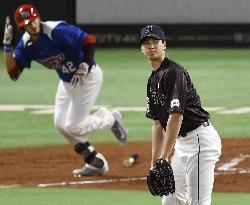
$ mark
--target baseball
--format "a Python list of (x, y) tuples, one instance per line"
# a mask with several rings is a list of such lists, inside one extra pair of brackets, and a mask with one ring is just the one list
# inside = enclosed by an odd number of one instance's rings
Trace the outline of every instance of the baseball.
[(131, 156), (123, 161), (123, 165), (126, 167), (131, 167), (137, 160), (139, 156), (138, 154), (132, 154)]

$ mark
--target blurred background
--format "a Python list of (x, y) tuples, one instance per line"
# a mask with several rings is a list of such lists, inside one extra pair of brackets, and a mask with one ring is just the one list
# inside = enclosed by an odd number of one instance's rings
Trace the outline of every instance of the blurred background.
[(4, 24), (6, 15), (10, 15), (13, 21), (13, 14), (17, 6), (28, 2), (34, 4), (40, 11), (43, 20), (64, 20), (84, 28), (95, 35), (99, 46), (103, 47), (138, 46), (138, 33), (143, 25), (148, 24), (154, 24), (161, 25), (167, 34), (168, 46), (180, 46), (225, 47), (250, 47), (250, 0), (159, 0), (107, 0), (103, 1), (99, 0), (35, 0), (31, 1), (11, 0), (8, 1), (0, 0), (0, 34), (2, 39)]

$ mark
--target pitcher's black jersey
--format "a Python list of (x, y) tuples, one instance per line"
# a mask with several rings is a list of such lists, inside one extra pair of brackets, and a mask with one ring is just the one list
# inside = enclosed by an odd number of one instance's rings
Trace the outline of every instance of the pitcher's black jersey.
[(209, 117), (209, 113), (202, 108), (201, 105), (200, 98), (197, 93), (195, 89), (188, 73), (182, 66), (171, 60), (167, 58), (165, 58), (158, 69), (152, 73), (148, 80), (147, 87), (147, 106), (146, 117), (155, 120), (159, 120), (163, 128), (165, 129), (167, 124), (168, 119), (170, 114), (178, 112), (183, 114), (183, 119), (179, 135), (183, 136), (187, 133), (195, 129), (201, 125), (201, 123), (208, 121)]

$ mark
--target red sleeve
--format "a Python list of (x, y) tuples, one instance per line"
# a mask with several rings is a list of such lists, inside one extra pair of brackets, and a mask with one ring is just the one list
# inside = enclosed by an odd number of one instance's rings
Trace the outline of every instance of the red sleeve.
[(89, 34), (84, 38), (83, 43), (83, 45), (90, 44), (96, 44), (96, 39), (93, 35)]

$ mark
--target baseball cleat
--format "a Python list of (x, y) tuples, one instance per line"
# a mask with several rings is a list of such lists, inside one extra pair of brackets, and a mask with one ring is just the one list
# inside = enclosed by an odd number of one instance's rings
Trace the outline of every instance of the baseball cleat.
[(113, 109), (115, 110), (111, 110), (113, 111), (111, 112), (115, 120), (113, 127), (111, 129), (114, 134), (121, 145), (122, 144), (127, 144), (128, 140), (128, 133), (124, 126), (121, 113), (116, 109)]
[(98, 168), (90, 164), (87, 164), (87, 163), (81, 168), (73, 170), (73, 173), (74, 177), (79, 178), (77, 177), (90, 176), (100, 176), (106, 173), (109, 169), (108, 164), (106, 160), (102, 154), (98, 153), (97, 152), (97, 157), (102, 159), (104, 163), (103, 167), (102, 168)]

